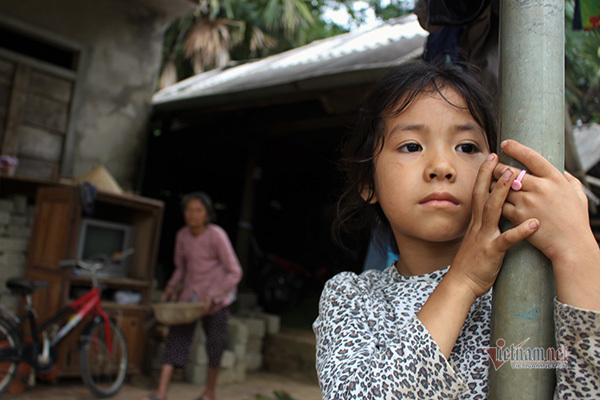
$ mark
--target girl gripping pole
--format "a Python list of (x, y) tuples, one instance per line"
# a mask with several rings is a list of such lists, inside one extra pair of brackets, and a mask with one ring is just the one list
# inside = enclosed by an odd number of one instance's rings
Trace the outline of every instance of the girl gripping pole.
[[(375, 87), (362, 108), (355, 129), (345, 145), (343, 164), (348, 181), (338, 204), (337, 235), (379, 222), (386, 227), (391, 245), (398, 251), (399, 259), (383, 271), (370, 270), (359, 275), (344, 271), (328, 281), (320, 299), (319, 314), (313, 326), (317, 339), (317, 367), (323, 399), (486, 398), (490, 340), (491, 288), (499, 271), (506, 250), (524, 238), (543, 252), (552, 262), (556, 280), (555, 321), (557, 346), (568, 349), (564, 367), (557, 370), (557, 398), (580, 398), (580, 394), (600, 399), (599, 362), (596, 355), (600, 349), (600, 251), (590, 228), (587, 205), (580, 183), (568, 173), (562, 174), (536, 152), (514, 141), (502, 142), (502, 151), (524, 164), (529, 172), (520, 178), (519, 191), (510, 189), (520, 170), (500, 164), (491, 149), (496, 149), (496, 126), (490, 98), (472, 75), (457, 66), (414, 62), (397, 66)], [(510, 220), (516, 227), (501, 233), (498, 226), (501, 215)]]

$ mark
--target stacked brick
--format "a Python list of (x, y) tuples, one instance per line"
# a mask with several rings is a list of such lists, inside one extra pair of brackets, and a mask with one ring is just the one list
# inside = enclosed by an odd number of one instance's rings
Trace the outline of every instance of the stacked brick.
[[(218, 379), (219, 384), (242, 382), (246, 379), (246, 372), (260, 370), (264, 363), (264, 343), (267, 335), (280, 332), (280, 317), (257, 311), (242, 310), (237, 311), (230, 317), (228, 343), (221, 361), (221, 368)], [(190, 357), (185, 368), (185, 377), (187, 381), (201, 385), (205, 384), (208, 365), (208, 361), (205, 348), (206, 346), (204, 333), (199, 325), (190, 352)]]
[(26, 257), (34, 210), (34, 204), (29, 204), (26, 196), (18, 195), (11, 196), (0, 198), (0, 289), (3, 294), (1, 298), (2, 304), (14, 308), (18, 307), (19, 298), (15, 296), (4, 295), (6, 289), (5, 283), (7, 279), (14, 277), (23, 277), (25, 273)]

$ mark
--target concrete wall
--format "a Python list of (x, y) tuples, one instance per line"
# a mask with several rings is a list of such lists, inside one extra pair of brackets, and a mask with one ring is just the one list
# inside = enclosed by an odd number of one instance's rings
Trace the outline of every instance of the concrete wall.
[[(0, 0), (0, 15), (5, 19), (17, 21), (24, 26), (30, 26), (74, 43), (83, 50), (70, 118), (70, 128), (65, 139), (59, 174), (78, 177), (100, 164), (104, 165), (125, 190), (134, 187), (138, 170), (139, 158), (144, 145), (145, 130), (150, 108), (151, 96), (155, 89), (160, 66), (163, 32), (181, 9), (165, 11), (156, 9), (158, 1), (112, 0), (81, 1), (77, 0)], [(166, 6), (157, 7), (168, 9), (168, 1)]]

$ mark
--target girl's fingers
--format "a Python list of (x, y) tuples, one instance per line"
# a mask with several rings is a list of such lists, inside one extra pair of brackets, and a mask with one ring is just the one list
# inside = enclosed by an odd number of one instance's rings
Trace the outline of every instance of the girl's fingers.
[(558, 172), (552, 164), (536, 151), (514, 140), (506, 140), (501, 143), (501, 147), (504, 153), (525, 165), (532, 174), (536, 176), (548, 176)]
[(495, 239), (493, 244), (498, 252), (505, 252), (511, 247), (522, 240), (527, 238), (533, 234), (537, 230), (539, 226), (539, 221), (534, 218), (525, 221), (514, 228), (510, 229), (506, 231)]
[(564, 175), (567, 181), (576, 192), (581, 200), (585, 202), (587, 205), (587, 197), (585, 194), (581, 181), (571, 174), (565, 170)]
[(512, 203), (506, 202), (503, 206), (502, 212), (502, 216), (508, 220), (514, 225), (515, 225), (515, 221), (519, 221), (519, 216), (517, 210), (517, 208)]
[(492, 174), (498, 161), (497, 155), (491, 152), (490, 154), (480, 167), (477, 175), (473, 190), (473, 203), (472, 208), (474, 217), (480, 215), (484, 207), (484, 205), (489, 195), (492, 182)]
[(495, 184), (491, 194), (485, 203), (483, 215), (483, 224), (487, 224), (490, 226), (497, 227), (502, 211), (503, 205), (505, 202), (515, 175), (512, 170), (507, 168)]

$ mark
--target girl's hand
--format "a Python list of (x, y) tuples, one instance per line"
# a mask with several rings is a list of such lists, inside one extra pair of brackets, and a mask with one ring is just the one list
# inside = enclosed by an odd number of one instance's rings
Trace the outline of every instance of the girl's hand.
[[(516, 227), (502, 233), (499, 228), (499, 222), (505, 201), (510, 191), (510, 187), (516, 175), (510, 168), (497, 166), (498, 160), (497, 155), (491, 154), (481, 166), (474, 186), (472, 208), (472, 218), (460, 248), (448, 273), (448, 277), (468, 286), (475, 297), (479, 297), (491, 288), (499, 272), (505, 253), (511, 246), (528, 237), (537, 230), (539, 223), (535, 218), (524, 218), (520, 220)], [(502, 170), (501, 175), (491, 191), (492, 172)]]
[[(563, 302), (583, 308), (600, 309), (600, 298), (596, 289), (600, 286), (600, 250), (589, 225), (588, 203), (580, 182), (567, 172), (563, 174), (537, 152), (513, 140), (508, 140), (501, 143), (502, 150), (508, 155), (525, 165), (528, 171), (522, 179), (522, 188), (518, 191), (510, 191), (502, 210), (502, 215), (516, 225), (533, 217), (539, 220), (540, 228), (527, 240), (546, 255), (552, 262), (557, 283), (558, 298)], [(501, 181), (501, 176), (507, 165), (499, 164), (494, 171), (494, 176)], [(516, 175), (520, 172), (517, 168), (510, 167)]]
[(525, 220), (519, 226), (502, 233), (498, 227), (503, 205), (516, 175), (507, 167), (490, 193), (492, 174), (498, 162), (497, 155), (491, 154), (480, 168), (473, 188), (472, 217), (460, 247), (446, 275), (430, 296), (417, 315), (441, 350), (448, 359), (463, 326), (468, 313), (476, 298), (487, 292), (495, 281), (501, 266), (506, 251), (513, 245), (534, 233), (539, 224), (536, 219)]
[[(580, 183), (577, 179), (567, 172), (563, 174), (537, 152), (513, 140), (506, 140), (501, 145), (502, 149), (506, 154), (525, 165), (528, 171), (522, 179), (522, 188), (518, 191), (510, 191), (503, 209), (503, 216), (516, 225), (529, 218), (534, 217), (540, 221), (540, 229), (529, 238), (530, 243), (539, 249), (552, 261), (556, 261), (580, 251), (580, 244), (588, 245), (583, 239), (587, 236), (593, 239), (590, 230), (587, 199)], [(499, 178), (507, 166), (499, 163), (494, 172), (494, 177)], [(510, 166), (517, 175), (521, 170)]]

